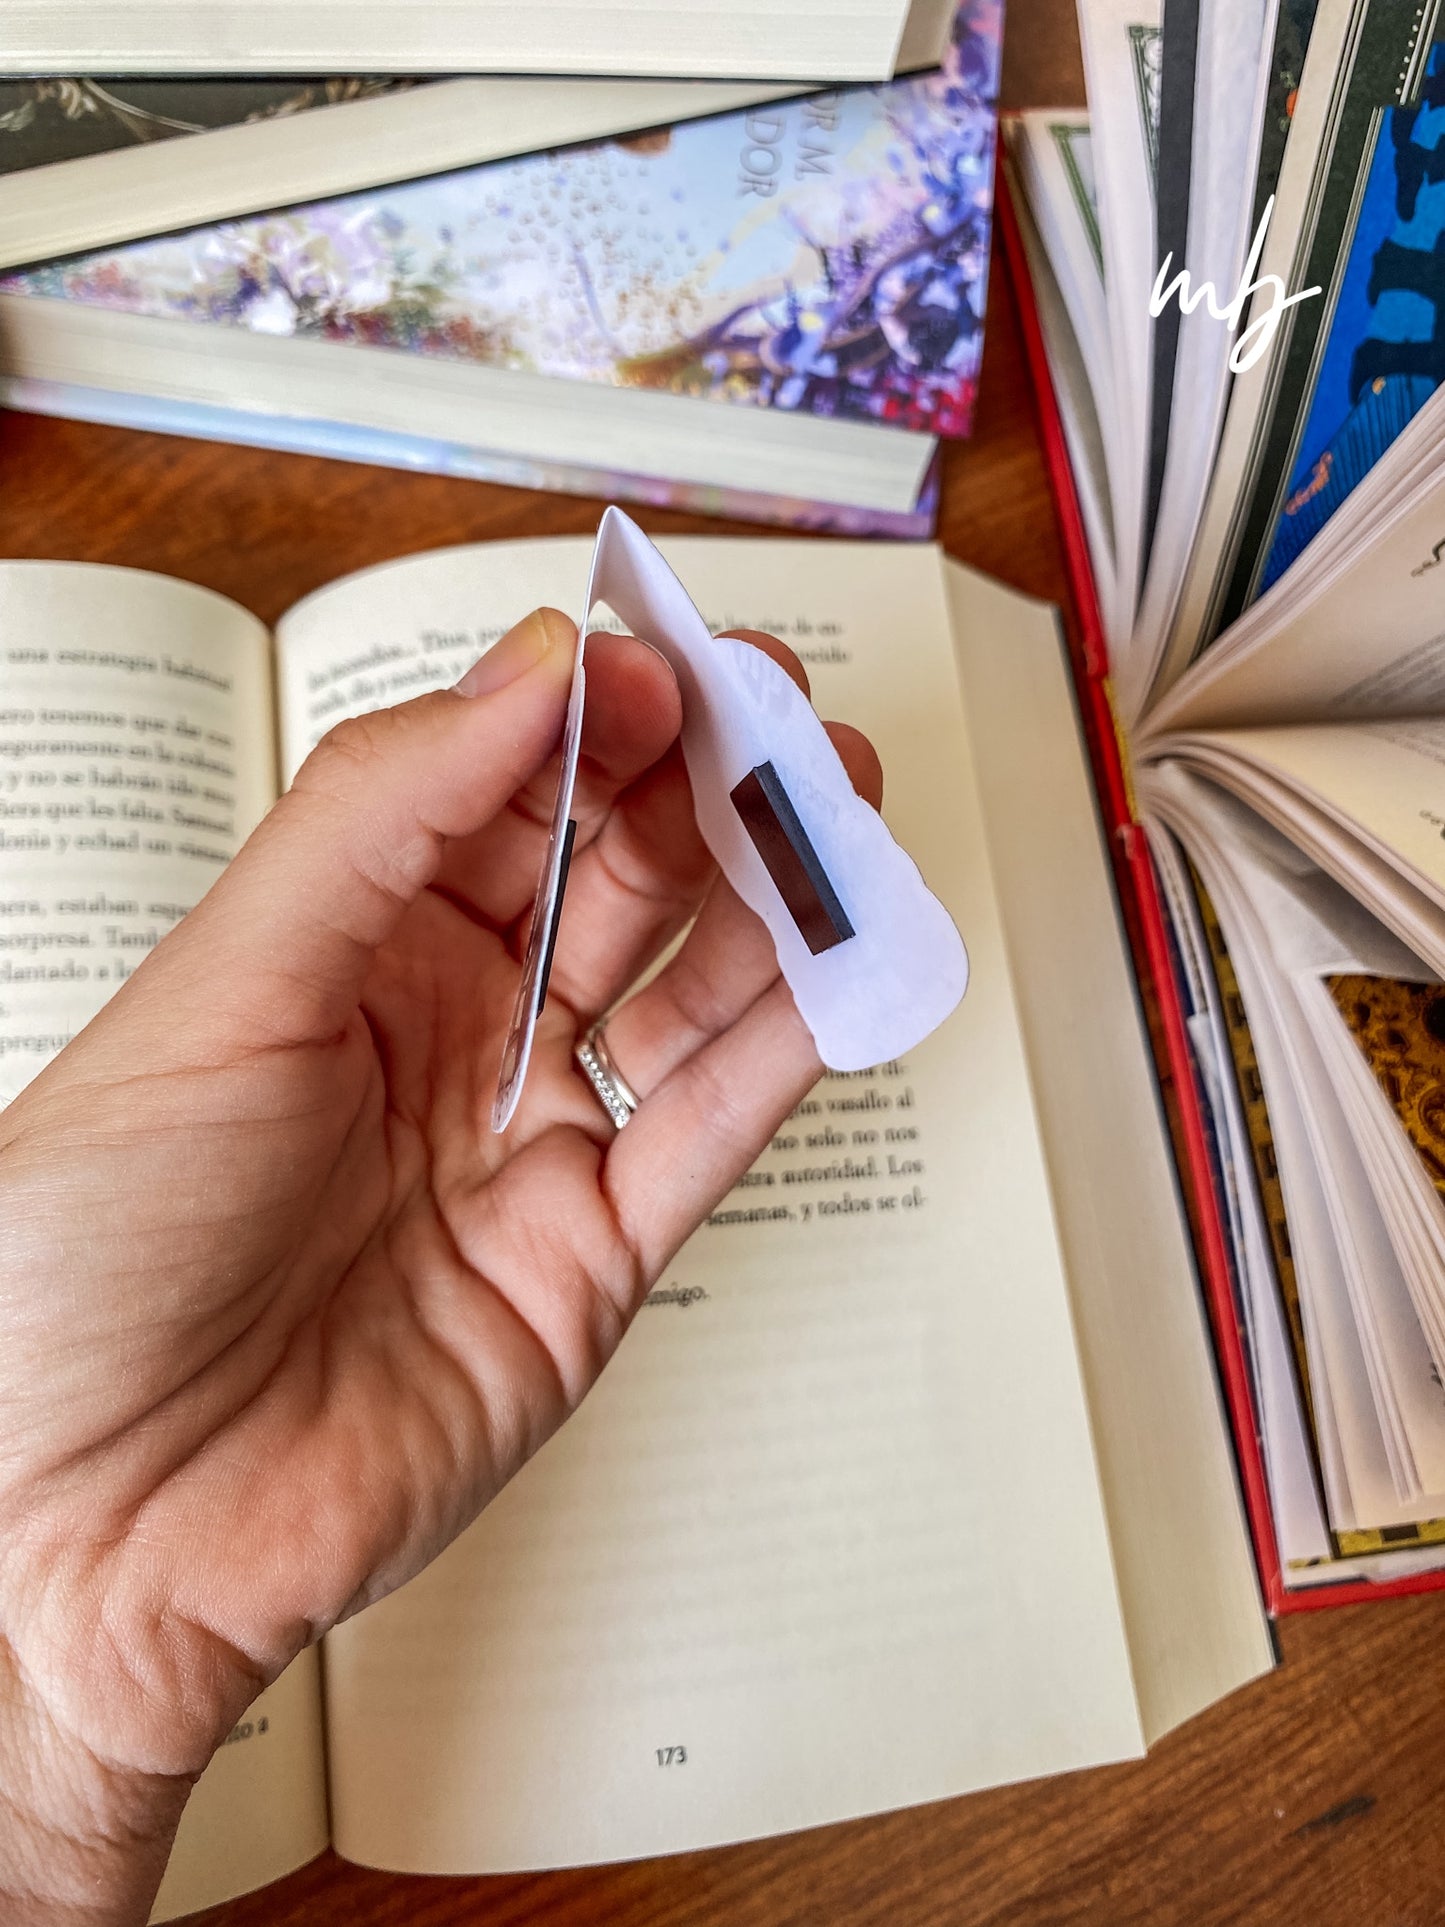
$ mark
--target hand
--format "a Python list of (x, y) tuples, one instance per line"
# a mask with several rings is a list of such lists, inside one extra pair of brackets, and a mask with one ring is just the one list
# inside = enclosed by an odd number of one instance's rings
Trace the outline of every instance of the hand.
[[(189, 1786), (254, 1695), (331, 1624), (406, 1581), (454, 1537), (579, 1403), (668, 1258), (758, 1154), (821, 1069), (761, 925), (716, 876), (696, 828), (678, 743), (679, 694), (662, 659), (630, 637), (592, 641), (573, 868), (550, 989), (522, 1108), (502, 1139), (488, 1117), (545, 839), (576, 630), (557, 613), (540, 611), (508, 635), (457, 686), (336, 729), (200, 905), (0, 1120), (0, 1910), (9, 1891), (32, 1921), (125, 1922), (145, 1917)], [(572, 1046), (701, 906), (680, 953), (609, 1022), (609, 1043), (644, 1102), (620, 1135), (572, 1064)], [(877, 763), (862, 737), (834, 730), (863, 791), (878, 795)]]

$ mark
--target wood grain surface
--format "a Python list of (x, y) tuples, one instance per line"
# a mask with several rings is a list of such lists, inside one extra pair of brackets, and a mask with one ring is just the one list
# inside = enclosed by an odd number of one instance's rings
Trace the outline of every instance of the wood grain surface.
[[(206, 1927), (510, 1927), (538, 1921), (557, 1927), (943, 1927), (1277, 1927), (1437, 1927), (1445, 1918), (1445, 1595), (1311, 1614), (1282, 1627), (1282, 1667), (1159, 1744), (1146, 1762), (1066, 1777), (772, 1841), (602, 1870), (481, 1880), (395, 1878), (347, 1866), (331, 1856), (261, 1893), (195, 1918)], [(346, 571), (407, 552), (458, 541), (592, 530), (599, 503), (6, 414), (0, 418), (0, 555), (100, 560), (165, 571), (227, 592), (270, 622), (301, 595)], [(999, 274), (991, 294), (980, 416), (973, 441), (948, 451), (941, 536), (951, 553), (1029, 592), (1059, 601), (1065, 584), (1009, 292)], [(1016, 0), (1011, 99), (1079, 98), (1070, 8)], [(638, 513), (651, 532), (742, 528), (668, 513)]]

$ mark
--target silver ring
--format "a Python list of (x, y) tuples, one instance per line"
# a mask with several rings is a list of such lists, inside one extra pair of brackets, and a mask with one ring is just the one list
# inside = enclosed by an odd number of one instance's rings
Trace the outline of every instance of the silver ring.
[(600, 1023), (594, 1025), (574, 1047), (574, 1057), (615, 1126), (620, 1131), (639, 1107), (640, 1100), (617, 1067), (606, 1045), (604, 1027)]

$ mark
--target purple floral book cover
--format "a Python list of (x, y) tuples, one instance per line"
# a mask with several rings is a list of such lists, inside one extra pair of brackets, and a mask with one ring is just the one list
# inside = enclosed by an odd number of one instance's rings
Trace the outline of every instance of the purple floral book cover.
[(358, 343), (548, 375), (893, 425), (942, 436), (964, 436), (970, 425), (982, 349), (1003, 0), (961, 0), (941, 69), (881, 86), (820, 93), (641, 135), (517, 159), (93, 254), (3, 278), (4, 290), (268, 333)]

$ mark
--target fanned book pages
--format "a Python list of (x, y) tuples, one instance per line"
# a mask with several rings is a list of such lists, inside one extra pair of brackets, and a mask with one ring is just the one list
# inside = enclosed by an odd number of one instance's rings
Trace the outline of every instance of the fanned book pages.
[(816, 93), (590, 146), (538, 154), (61, 262), (0, 281), (0, 397), (20, 407), (510, 480), (737, 511), (857, 533), (926, 534), (932, 509), (935, 440), (968, 432), (982, 356), (1001, 23), (999, 0), (959, 0), (941, 69), (882, 87)]
[(8, 0), (0, 52), (0, 72), (125, 74), (210, 73), (263, 75), (337, 72), (585, 74), (814, 80), (877, 80), (936, 57), (946, 34), (947, 0), (757, 0), (745, 7), (727, 7), (714, 0), (412, 0), (172, 0)]
[[(930, 546), (690, 539), (660, 545), (709, 627), (779, 633), (805, 660), (820, 713), (866, 727), (887, 771), (887, 824), (969, 943), (969, 994), (939, 1030), (901, 1058), (824, 1079), (661, 1277), (593, 1395), (468, 1533), (415, 1583), (342, 1627), (260, 1699), (198, 1786), (159, 1901), (168, 1918), (277, 1877), (326, 1845), (373, 1866), (453, 1873), (572, 1865), (739, 1841), (1140, 1753), (1155, 1738), (1272, 1662), (1169, 1154), (1053, 612), (961, 569)], [(581, 610), (591, 543), (567, 539), (487, 545), (400, 560), (323, 589), (286, 615), (273, 636), (236, 604), (191, 585), (104, 567), (0, 564), (0, 1098), (13, 1098), (197, 898), (331, 722), (454, 680), (518, 616), (543, 602)]]
[(1081, 0), (1090, 112), (1025, 114), (1007, 130), (1021, 236), (1087, 551), (1083, 600), (1097, 599), (1118, 719), (1172, 932), (1175, 973), (1206, 1107), (1252, 1404), (1240, 1430), (1257, 1432), (1282, 1596), (1445, 1572), (1445, 1191), (1437, 1126), (1445, 1029), (1445, 599), (1445, 39), (1437, 11), (1396, 0), (1297, 0), (1169, 10), (1161, 22), (1126, 0)]

